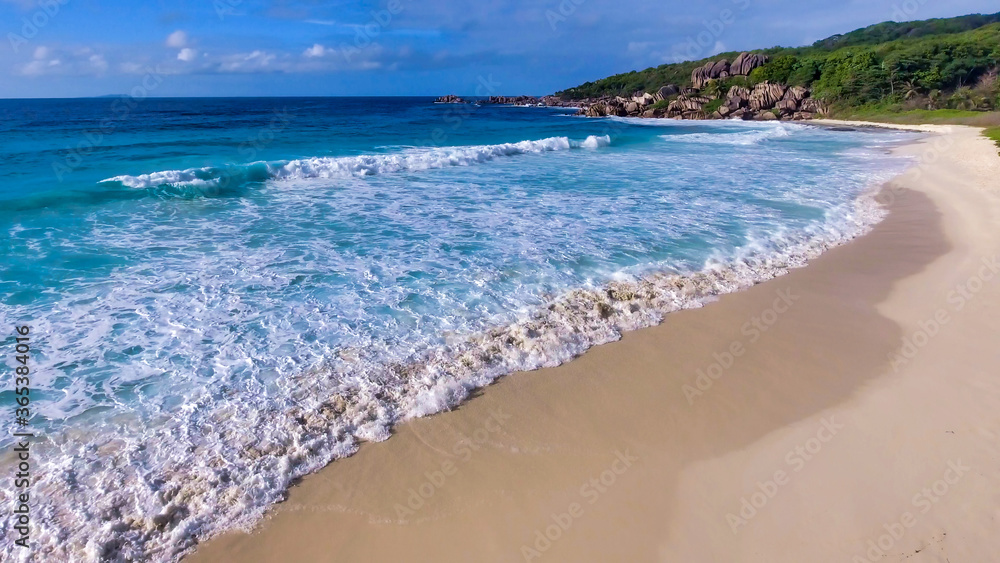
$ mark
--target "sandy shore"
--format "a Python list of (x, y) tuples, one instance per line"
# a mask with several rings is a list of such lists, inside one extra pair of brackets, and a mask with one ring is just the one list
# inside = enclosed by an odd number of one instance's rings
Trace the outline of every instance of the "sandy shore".
[(189, 561), (545, 561), (822, 562), (829, 561), (986, 562), (1000, 553), (1000, 200), (1000, 159), (994, 146), (973, 128), (931, 128), (938, 134), (898, 150), (920, 157), (918, 166), (882, 191), (893, 213), (870, 234), (824, 255), (807, 267), (700, 309), (671, 314), (661, 326), (631, 333), (562, 367), (508, 376), (456, 410), (403, 425), (390, 441), (362, 446), (359, 453), (305, 479), (253, 534), (233, 533), (203, 544)]

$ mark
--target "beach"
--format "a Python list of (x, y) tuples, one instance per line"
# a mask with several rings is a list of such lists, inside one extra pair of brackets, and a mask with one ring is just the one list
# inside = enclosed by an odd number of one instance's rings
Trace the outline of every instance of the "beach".
[(185, 561), (889, 561), (987, 561), (1000, 550), (1000, 352), (995, 343), (1000, 330), (1000, 161), (996, 147), (974, 128), (920, 127), (933, 135), (894, 150), (917, 158), (910, 171), (888, 184), (879, 196), (891, 213), (867, 235), (831, 250), (804, 267), (699, 308), (672, 313), (658, 326), (631, 332), (564, 365), (506, 376), (451, 411), (401, 424), (389, 441), (363, 444), (358, 452), (302, 479), (251, 533), (231, 532), (204, 543)]

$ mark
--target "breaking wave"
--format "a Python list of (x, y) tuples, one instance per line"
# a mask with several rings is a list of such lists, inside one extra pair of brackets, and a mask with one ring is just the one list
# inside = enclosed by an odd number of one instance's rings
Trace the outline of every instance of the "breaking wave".
[(777, 126), (743, 131), (734, 131), (722, 133), (717, 132), (707, 133), (696, 133), (661, 135), (661, 139), (671, 142), (708, 144), (715, 145), (749, 146), (789, 137), (794, 133), (791, 125), (779, 124)]
[[(561, 365), (592, 347), (619, 339), (622, 333), (658, 324), (668, 313), (702, 306), (717, 296), (742, 290), (801, 266), (824, 251), (863, 234), (886, 215), (869, 194), (844, 207), (835, 223), (810, 233), (777, 233), (746, 246), (740, 255), (709, 260), (701, 270), (685, 273), (659, 273), (591, 288), (576, 288), (553, 298), (511, 324), (488, 329), (450, 345), (428, 348), (406, 361), (388, 363), (376, 353), (361, 349), (341, 349), (324, 366), (296, 374), (278, 393), (239, 401), (206, 401), (173, 415), (145, 435), (126, 441), (81, 433), (74, 439), (57, 440), (39, 457), (62, 462), (42, 464), (36, 475), (35, 490), (46, 491), (37, 502), (35, 553), (54, 560), (174, 561), (195, 548), (198, 542), (226, 530), (251, 528), (271, 505), (284, 499), (291, 482), (336, 460), (354, 454), (360, 442), (387, 440), (395, 423), (449, 409), (466, 399), (475, 390), (508, 373)], [(235, 391), (218, 388), (219, 398)], [(93, 461), (71, 466), (69, 459)], [(92, 489), (106, 493), (95, 498)], [(118, 424), (136, 424), (123, 418)]]
[(273, 180), (355, 177), (476, 165), (503, 157), (583, 148), (594, 149), (610, 146), (611, 136), (592, 136), (580, 141), (572, 140), (564, 136), (492, 145), (438, 148), (413, 148), (394, 154), (359, 155), (350, 157), (315, 157), (275, 163), (256, 162), (248, 165), (162, 171), (138, 175), (122, 175), (106, 179), (101, 183), (117, 183), (130, 188), (145, 189), (165, 186), (178, 187), (207, 187), (215, 185)]

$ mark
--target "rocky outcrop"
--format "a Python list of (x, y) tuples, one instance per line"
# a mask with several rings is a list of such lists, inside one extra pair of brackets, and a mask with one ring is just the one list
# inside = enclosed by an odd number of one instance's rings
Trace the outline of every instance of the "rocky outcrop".
[(707, 82), (712, 79), (711, 74), (714, 64), (710, 62), (693, 70), (691, 76), (691, 81), (694, 87), (699, 89), (704, 87)]
[(711, 72), (713, 78), (722, 79), (728, 78), (730, 75), (730, 64), (727, 59), (723, 59), (714, 63)]
[(683, 95), (669, 104), (667, 109), (668, 113), (680, 113), (696, 111), (700, 111), (708, 101), (703, 101), (695, 99), (690, 99), (684, 96)]
[(783, 97), (787, 89), (784, 85), (772, 83), (765, 81), (765, 82), (755, 85), (749, 97), (749, 108), (756, 110), (772, 109)]
[(749, 99), (751, 93), (751, 89), (741, 86), (732, 86), (727, 94), (727, 98), (739, 97), (745, 99)]
[(681, 89), (676, 85), (672, 84), (668, 84), (658, 89), (657, 92), (654, 96), (655, 101), (660, 101), (679, 94)]
[(702, 89), (709, 80), (719, 80), (734, 76), (748, 76), (752, 71), (768, 62), (768, 56), (743, 52), (731, 63), (726, 58), (718, 61), (709, 62), (693, 71), (691, 77), (693, 88)]
[(799, 108), (801, 112), (816, 114), (821, 115), (825, 115), (828, 113), (828, 109), (825, 104), (818, 100), (811, 98), (807, 98), (802, 101)]
[(799, 103), (810, 95), (810, 92), (807, 88), (799, 86), (795, 86), (797, 87), (792, 87), (787, 90), (783, 98), (787, 100), (792, 100)]
[(654, 104), (656, 100), (654, 96), (650, 94), (643, 92), (639, 92), (634, 95), (632, 99), (637, 104), (641, 107), (649, 106)]
[(451, 103), (455, 104), (474, 103), (478, 105), (490, 104), (501, 105), (530, 106), (563, 107), (583, 108), (589, 106), (592, 101), (586, 100), (570, 100), (550, 95), (539, 98), (534, 96), (520, 95), (522, 96), (491, 96), (487, 99), (467, 100), (454, 95), (447, 95), (435, 99), (434, 103)]
[(743, 52), (731, 63), (729, 71), (731, 76), (748, 76), (755, 69), (768, 63), (768, 56)]
[[(723, 96), (718, 88), (702, 89), (711, 80), (723, 80), (732, 76), (745, 76), (768, 61), (766, 56), (742, 52), (732, 63), (725, 59), (707, 63), (692, 72), (693, 89), (670, 84), (658, 88), (654, 94), (640, 91), (629, 97), (615, 96), (579, 101), (580, 113), (589, 117), (622, 116), (651, 118), (702, 119), (804, 120), (827, 114), (828, 109), (822, 102), (812, 98), (809, 88), (798, 86), (790, 87), (782, 84), (765, 81), (750, 87), (734, 85)], [(720, 98), (722, 104), (709, 115), (705, 109), (711, 101)], [(665, 100), (670, 100), (665, 109), (662, 104), (652, 107)], [(737, 82), (749, 83), (745, 79)]]
[(728, 60), (723, 59), (715, 62), (709, 62), (702, 66), (695, 69), (692, 73), (692, 83), (694, 88), (701, 89), (710, 80), (724, 79), (730, 77), (730, 65)]
[(794, 100), (786, 99), (787, 100), (782, 100), (777, 103), (772, 111), (776, 111), (779, 115), (784, 116), (792, 115), (797, 112), (798, 108), (798, 104)]
[(481, 103), (489, 104), (508, 105), (517, 105), (521, 106), (528, 105), (537, 105), (542, 102), (541, 99), (531, 96), (490, 96), (489, 98)]

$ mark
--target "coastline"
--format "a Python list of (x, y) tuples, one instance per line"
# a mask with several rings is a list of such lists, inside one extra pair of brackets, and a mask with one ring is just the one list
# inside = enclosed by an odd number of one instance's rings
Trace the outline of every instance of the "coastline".
[[(949, 497), (896, 541), (895, 552), (916, 551), (957, 516), (948, 506), (967, 508), (963, 524), (986, 518), (999, 481), (986, 471), (995, 464), (1000, 424), (988, 415), (1000, 394), (980, 362), (990, 340), (988, 311), (1000, 303), (995, 286), (984, 287), (972, 306), (901, 367), (889, 359), (908, 335), (950, 302), (940, 295), (975, 271), (977, 256), (1000, 250), (987, 229), (997, 224), (996, 186), (989, 195), (989, 176), (965, 165), (996, 156), (991, 144), (973, 129), (955, 128), (935, 162), (921, 162), (919, 179), (899, 178), (887, 192), (893, 213), (870, 234), (826, 253), (806, 267), (698, 309), (673, 313), (659, 326), (636, 331), (560, 367), (509, 375), (453, 411), (403, 424), (389, 442), (364, 445), (358, 453), (304, 479), (252, 535), (232, 533), (206, 543), (189, 560), (270, 560), (278, 556), (312, 560), (383, 560), (391, 557), (442, 560), (535, 560), (531, 550), (547, 560), (754, 560), (752, 554), (788, 557), (787, 561), (844, 559), (861, 554), (892, 513), (910, 509), (910, 497), (948, 468), (940, 450), (951, 447), (966, 464), (978, 456), (979, 477), (963, 477)], [(821, 450), (733, 533), (728, 518), (780, 469), (792, 474), (783, 456), (818, 432), (831, 416), (846, 429), (824, 458)], [(954, 374), (943, 370), (963, 348), (967, 379), (956, 385)], [(957, 408), (972, 386), (982, 389), (983, 408)], [(755, 318), (770, 318), (774, 318), (752, 343), (743, 328)], [(985, 527), (982, 538), (964, 540), (965, 547), (989, 553)], [(919, 155), (940, 136), (898, 149)], [(554, 524), (559, 539), (539, 543), (536, 536)], [(952, 434), (930, 432), (944, 420), (955, 421)], [(993, 444), (982, 445), (981, 430), (993, 432)], [(720, 373), (699, 387), (698, 373)], [(897, 401), (908, 393), (921, 410)], [(944, 539), (930, 547), (958, 549)], [(687, 384), (702, 394), (684, 393)], [(799, 534), (784, 534), (794, 524)]]

